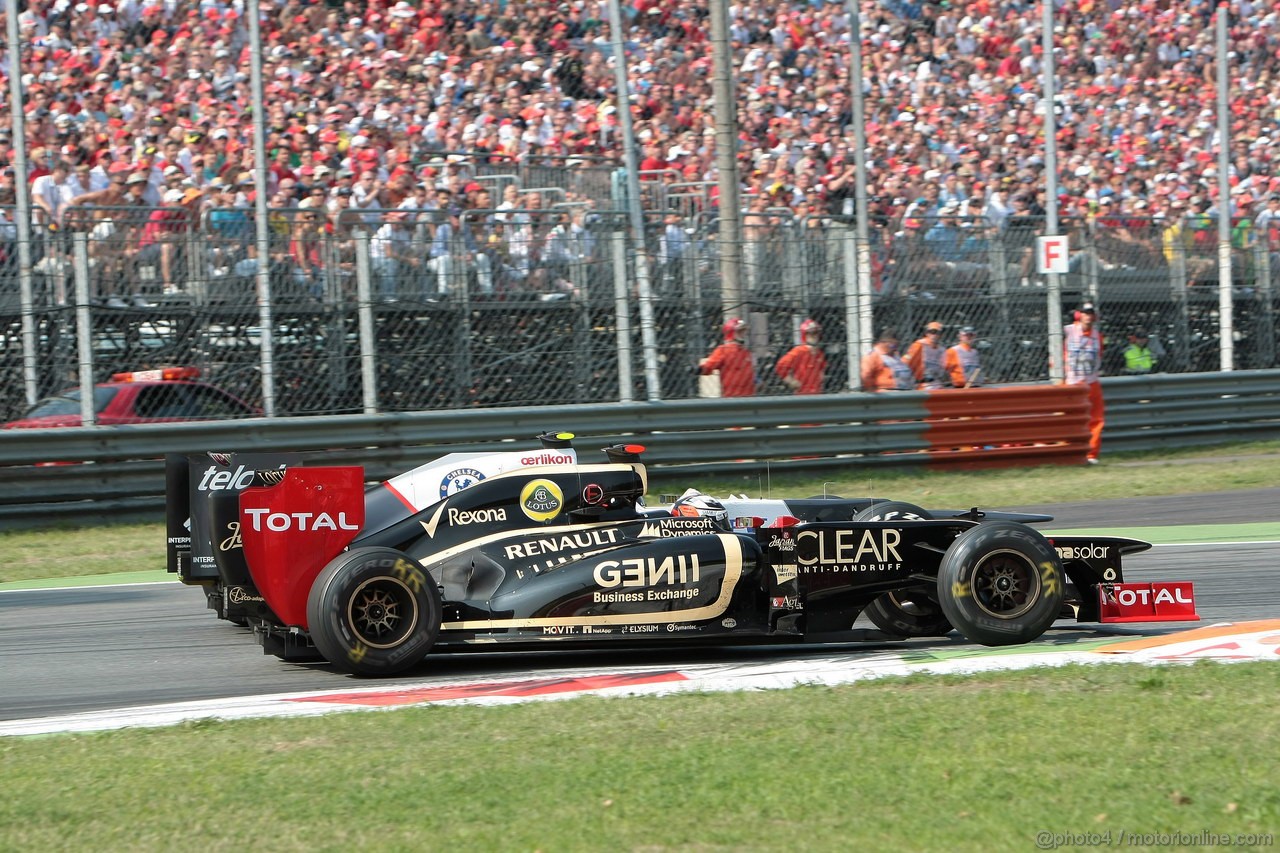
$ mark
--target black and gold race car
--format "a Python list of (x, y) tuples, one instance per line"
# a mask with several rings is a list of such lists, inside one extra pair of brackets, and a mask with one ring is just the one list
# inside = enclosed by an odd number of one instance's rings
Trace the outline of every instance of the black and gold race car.
[(939, 636), (955, 630), (973, 642), (999, 646), (1033, 641), (1061, 616), (1084, 622), (1196, 619), (1190, 583), (1125, 584), (1121, 558), (1151, 546), (1120, 536), (1045, 536), (1028, 525), (1051, 520), (1050, 516), (978, 510), (926, 510), (908, 503), (874, 498), (713, 498), (692, 490), (663, 506), (646, 506), (647, 478), (640, 445), (610, 445), (599, 463), (581, 462), (568, 434), (546, 434), (537, 449), (451, 454), (384, 482), (366, 486), (362, 468), (321, 466), (294, 454), (189, 454), (169, 457), (168, 567), (185, 583), (202, 586), (218, 616), (252, 627), (267, 651), (288, 659), (322, 656), (340, 671), (383, 676), (418, 666), (431, 651), (494, 644), (683, 642), (805, 642), (849, 640), (855, 619), (864, 612), (883, 638)]

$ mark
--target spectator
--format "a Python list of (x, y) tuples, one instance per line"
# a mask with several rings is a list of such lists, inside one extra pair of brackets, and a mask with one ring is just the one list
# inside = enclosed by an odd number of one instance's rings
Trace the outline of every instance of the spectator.
[(63, 187), (71, 172), (69, 165), (66, 161), (60, 159), (54, 161), (51, 172), (34, 179), (31, 190), (31, 201), (43, 214), (42, 224), (46, 226), (60, 224), (62, 209), (67, 202)]
[(658, 260), (662, 273), (663, 290), (667, 294), (675, 296), (683, 294), (684, 278), (684, 269), (690, 249), (690, 239), (685, 229), (686, 225), (678, 213), (671, 211), (666, 214), (658, 245)]
[(323, 248), (326, 239), (327, 227), (323, 210), (314, 209), (300, 210), (289, 230), (289, 244), (288, 253), (293, 281), (302, 295), (318, 300), (323, 296), (325, 263)]
[(952, 203), (946, 203), (939, 209), (937, 219), (924, 235), (924, 243), (938, 260), (949, 263), (956, 263), (966, 259), (967, 253), (963, 244), (963, 234), (958, 225), (959, 205)]
[(592, 258), (595, 248), (595, 239), (586, 225), (587, 210), (580, 205), (568, 213), (559, 213), (556, 224), (549, 232), (544, 256), (546, 271), (552, 290), (567, 293), (579, 293), (582, 276), (581, 266)]
[(383, 303), (396, 302), (402, 275), (416, 265), (418, 260), (412, 249), (412, 234), (408, 227), (409, 213), (403, 209), (386, 213), (385, 222), (374, 234), (370, 241), (370, 259), (376, 279), (376, 298)]
[(904, 359), (911, 370), (918, 389), (935, 389), (945, 387), (948, 375), (944, 365), (945, 349), (941, 346), (942, 322), (931, 321), (926, 324), (922, 337), (913, 342)]
[[(707, 18), (690, 0), (640, 5), (625, 24), (632, 91), (619, 98), (602, 45), (608, 32), (597, 7), (530, 2), (513, 15), (468, 10), (456, 0), (404, 5), (376, 0), (359, 10), (318, 5), (265, 5), (261, 17), (271, 173), (267, 193), (289, 176), (307, 185), (327, 182), (325, 170), (354, 171), (384, 185), (372, 207), (395, 207), (396, 170), (441, 161), (412, 177), (461, 192), (459, 151), (488, 168), (618, 155), (617, 105), (629, 99), (656, 195), (665, 192), (670, 176), (715, 180)], [(21, 12), (29, 138), (59, 159), (92, 158), (97, 191), (115, 162), (178, 165), (197, 187), (216, 176), (233, 183), (251, 148), (246, 22), (235, 4), (173, 1), (109, 5), (39, 2)], [(913, 200), (912, 218), (931, 218), (941, 206), (983, 196), (986, 216), (998, 227), (1023, 196), (1033, 218), (1044, 179), (1037, 109), (1040, 63), (1025, 34), (1039, 25), (1035, 8), (1010, 0), (977, 5), (897, 2), (878, 7), (865, 54), (876, 96), (867, 105), (866, 149), (875, 214), (899, 219)], [(1213, 3), (1119, 1), (1070, 7), (1054, 33), (1059, 57), (1058, 121), (1064, 210), (1115, 195), (1114, 213), (1164, 209), (1164, 198), (1209, 198), (1206, 167), (1212, 169), (1212, 45), (1205, 41)], [(782, 0), (777, 4), (742, 3), (730, 10), (745, 183), (766, 209), (805, 204), (852, 215), (847, 19), (838, 5)], [(1260, 199), (1280, 188), (1271, 181), (1280, 142), (1265, 131), (1280, 102), (1275, 11), (1253, 0), (1231, 4), (1230, 78), (1250, 82), (1232, 97), (1232, 181)], [(755, 224), (744, 220), (748, 285), (775, 255), (768, 241), (754, 263)], [(372, 216), (370, 193), (362, 184), (354, 208)], [(1196, 281), (1208, 271), (1197, 249), (1190, 267)], [(1025, 253), (1013, 253), (1021, 276), (1031, 278)], [(10, 159), (11, 141), (0, 140), (0, 158)], [(1188, 242), (1207, 229), (1187, 225)]]
[(446, 210), (446, 220), (437, 226), (431, 247), (428, 268), (438, 275), (437, 294), (443, 297), (455, 292), (460, 293), (466, 277), (474, 266), (480, 292), (487, 295), (493, 293), (493, 275), (489, 256), (479, 250), (469, 223), (462, 222), (462, 209), (453, 205)]
[(1125, 373), (1132, 375), (1150, 374), (1156, 371), (1160, 357), (1156, 350), (1157, 345), (1153, 345), (1145, 329), (1136, 329), (1129, 337), (1129, 343), (1123, 353), (1125, 361)]
[(1086, 461), (1090, 464), (1098, 464), (1102, 431), (1104, 423), (1104, 404), (1100, 376), (1103, 343), (1100, 332), (1095, 327), (1097, 315), (1093, 305), (1087, 303), (1074, 313), (1074, 322), (1064, 327), (1065, 385), (1087, 385), (1089, 404), (1089, 444)]
[(910, 368), (898, 355), (899, 338), (892, 330), (886, 330), (881, 332), (871, 351), (862, 357), (861, 365), (862, 391), (873, 392), (904, 390), (911, 390), (914, 386), (914, 377)]
[(106, 187), (110, 182), (105, 180), (100, 185), (95, 185), (91, 177), (91, 164), (87, 162), (79, 162), (74, 167), (70, 175), (61, 187), (63, 195), (62, 204), (63, 209), (72, 202), (75, 198)]
[(1009, 254), (1010, 260), (1016, 262), (1019, 268), (1019, 284), (1024, 287), (1029, 286), (1034, 272), (1034, 246), (1041, 224), (1041, 219), (1032, 212), (1030, 196), (1020, 193), (1012, 198), (1013, 206), (1005, 220), (1004, 229), (1004, 242)]
[(968, 388), (982, 385), (981, 355), (974, 346), (976, 330), (971, 326), (964, 326), (959, 331), (959, 343), (947, 348), (944, 359), (944, 368), (952, 386), (956, 388)]
[(825, 354), (820, 346), (821, 325), (813, 319), (806, 319), (799, 326), (801, 341), (778, 360), (775, 366), (775, 372), (785, 385), (798, 395), (809, 395), (822, 393), (826, 364)]
[[(141, 232), (137, 257), (139, 273), (142, 267), (158, 268), (163, 293), (171, 295), (181, 292), (178, 282), (185, 278), (185, 240), (195, 221), (194, 207), (204, 194), (201, 190), (191, 189), (185, 190), (175, 188), (165, 191), (164, 206), (151, 212)], [(149, 304), (140, 294), (135, 294), (135, 304), (142, 306)]]
[(749, 325), (742, 318), (731, 318), (723, 324), (724, 341), (699, 363), (698, 370), (699, 375), (720, 374), (720, 397), (754, 396), (756, 383), (753, 357), (744, 340)]

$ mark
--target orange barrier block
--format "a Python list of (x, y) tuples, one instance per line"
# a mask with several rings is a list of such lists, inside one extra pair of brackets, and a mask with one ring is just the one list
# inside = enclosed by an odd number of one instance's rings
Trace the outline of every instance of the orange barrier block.
[(929, 391), (926, 402), (925, 437), (929, 445), (930, 465), (969, 469), (1047, 464), (1083, 464), (1088, 448), (1088, 420), (1089, 402), (1084, 386), (1016, 385), (966, 389), (944, 389)]

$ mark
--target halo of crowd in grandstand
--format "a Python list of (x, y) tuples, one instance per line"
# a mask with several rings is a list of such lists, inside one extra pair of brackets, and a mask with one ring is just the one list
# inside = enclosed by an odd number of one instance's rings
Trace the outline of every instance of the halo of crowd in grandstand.
[[(618, 105), (605, 4), (591, 0), (525, 2), (485, 0), (377, 0), (331, 4), (261, 0), (270, 204), (279, 207), (472, 207), (494, 203), (468, 177), (474, 162), (620, 162)], [(248, 33), (243, 3), (215, 0), (32, 1), (19, 16), (30, 180), (39, 181), (33, 199), (55, 220), (78, 199), (135, 181), (146, 204), (246, 205), (254, 198)], [(1040, 7), (1020, 0), (888, 0), (864, 5), (868, 162), (873, 214), (911, 223), (953, 210), (980, 214), (999, 227), (1017, 210), (1043, 211), (1043, 121), (1038, 109), (1041, 76)], [(1212, 4), (1198, 0), (1082, 0), (1055, 8), (1060, 209), (1065, 216), (1174, 216), (1217, 212)], [(854, 193), (847, 14), (843, 2), (741, 0), (730, 8), (743, 186), (762, 208), (790, 208), (800, 213), (851, 213)], [(710, 29), (706, 4), (692, 0), (637, 0), (626, 8), (625, 53), (642, 170), (684, 181), (715, 181)], [(1239, 212), (1280, 215), (1280, 177), (1274, 177), (1280, 107), (1280, 16), (1259, 0), (1230, 2), (1231, 186)], [(0, 177), (0, 204), (12, 203), (12, 165)], [(12, 137), (0, 134), (0, 159), (12, 160)]]

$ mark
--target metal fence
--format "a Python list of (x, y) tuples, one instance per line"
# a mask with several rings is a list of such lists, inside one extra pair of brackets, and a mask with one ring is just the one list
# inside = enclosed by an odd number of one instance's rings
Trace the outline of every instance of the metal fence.
[[(643, 254), (628, 240), (625, 217), (585, 200), (560, 201), (550, 189), (537, 207), (444, 212), (299, 208), (271, 210), (268, 269), (275, 413), (279, 416), (569, 404), (697, 397), (696, 362), (718, 343), (723, 306), (715, 215), (709, 184), (665, 178), (644, 186), (649, 213)], [(191, 217), (173, 209), (95, 208), (67, 217), (56, 231), (38, 223), (33, 239), (33, 301), (25, 306), (20, 295), (12, 234), (0, 235), (0, 421), (18, 417), (27, 405), (27, 379), (34, 370), (37, 397), (76, 385), (85, 362), (98, 382), (117, 371), (172, 365), (200, 366), (207, 380), (253, 403), (262, 403), (263, 338), (253, 209), (221, 207)], [(1031, 247), (1043, 224), (1034, 218), (997, 225), (985, 218), (920, 218), (876, 222), (870, 235), (873, 330), (894, 328), (906, 345), (928, 321), (977, 328), (987, 382), (1039, 381), (1048, 379), (1047, 289), (1031, 263)], [(1211, 222), (1127, 218), (1066, 221), (1072, 269), (1062, 282), (1064, 312), (1089, 299), (1097, 305), (1107, 342), (1105, 374), (1121, 375), (1127, 334), (1140, 326), (1151, 334), (1160, 372), (1216, 371), (1219, 357), (1218, 269)], [(744, 214), (744, 315), (749, 316), (760, 394), (784, 393), (772, 365), (795, 341), (799, 321), (812, 316), (824, 325), (828, 393), (850, 388), (847, 324), (862, 308), (856, 278), (854, 229), (848, 220), (752, 203)], [(1233, 258), (1235, 368), (1258, 369), (1276, 365), (1275, 279), (1280, 273), (1280, 240), (1239, 228)], [(498, 172), (483, 177), (520, 183), (556, 177)], [(617, 176), (599, 168), (587, 173), (592, 193)], [(652, 292), (641, 293), (636, 263), (644, 254)], [(77, 304), (77, 282), (88, 299)]]

